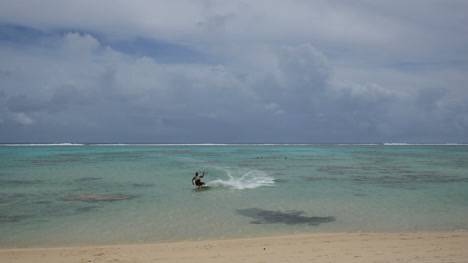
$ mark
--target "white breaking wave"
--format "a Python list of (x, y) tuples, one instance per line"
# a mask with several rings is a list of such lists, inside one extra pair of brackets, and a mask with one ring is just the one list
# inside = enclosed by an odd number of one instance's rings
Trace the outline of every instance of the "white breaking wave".
[(223, 180), (223, 179), (214, 180), (214, 181), (207, 182), (207, 186), (223, 186), (228, 188), (241, 190), (244, 189), (251, 189), (260, 187), (265, 186), (270, 186), (274, 184), (274, 179), (266, 173), (262, 171), (256, 170), (238, 170), (222, 169), (226, 173), (227, 179)]
[(384, 146), (464, 146), (468, 145), (468, 144), (464, 143), (418, 143), (383, 143)]
[(83, 146), (86, 144), (74, 143), (33, 143), (29, 144), (25, 143), (26, 144), (1, 144), (1, 146), (16, 146), (14, 147), (23, 146), (29, 146), (27, 147), (34, 146)]

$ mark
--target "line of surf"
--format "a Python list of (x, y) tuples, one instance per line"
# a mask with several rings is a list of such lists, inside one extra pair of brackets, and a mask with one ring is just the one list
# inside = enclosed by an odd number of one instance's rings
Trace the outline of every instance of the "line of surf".
[(467, 146), (468, 143), (376, 143), (340, 144), (289, 144), (285, 143), (271, 144), (273, 143), (267, 144), (223, 144), (209, 143), (189, 144), (179, 143), (170, 144), (172, 143), (164, 144), (138, 143), (134, 144), (130, 143), (93, 143), (89, 144), (85, 143), (4, 143), (0, 145), (1, 146), (10, 146), (14, 147), (29, 146)]
[(21, 147), (42, 146), (84, 146), (87, 144), (73, 143), (23, 143), (18, 143), (16, 144), (0, 144), (0, 146), (6, 146), (17, 147)]

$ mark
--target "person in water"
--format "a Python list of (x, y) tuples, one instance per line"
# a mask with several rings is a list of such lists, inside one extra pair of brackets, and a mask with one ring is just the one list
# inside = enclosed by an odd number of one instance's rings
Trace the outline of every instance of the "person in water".
[(194, 179), (195, 181), (196, 186), (197, 184), (197, 189), (200, 189), (204, 184), (205, 186), (205, 183), (200, 181), (200, 179), (204, 177), (205, 173), (204, 173), (200, 176), (198, 172), (197, 171), (195, 175), (192, 179), (192, 185), (194, 185)]

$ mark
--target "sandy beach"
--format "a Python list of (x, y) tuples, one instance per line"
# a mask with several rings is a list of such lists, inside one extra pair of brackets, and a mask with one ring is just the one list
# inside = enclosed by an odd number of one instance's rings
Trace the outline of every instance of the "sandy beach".
[(205, 262), (439, 262), (468, 262), (468, 233), (393, 233), (389, 234), (375, 233), (343, 233), (321, 234), (308, 234), (261, 238), (168, 243), (150, 244), (52, 248), (24, 248), (0, 249), (0, 263), (31, 262), (37, 263), (80, 262), (188, 262), (192, 263)]

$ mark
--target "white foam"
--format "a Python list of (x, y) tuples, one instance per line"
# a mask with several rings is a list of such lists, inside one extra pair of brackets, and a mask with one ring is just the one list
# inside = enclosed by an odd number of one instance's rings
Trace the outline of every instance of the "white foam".
[(384, 146), (464, 146), (468, 145), (468, 144), (464, 143), (383, 143)]
[(37, 143), (38, 144), (34, 143), (30, 144), (0, 144), (3, 146), (16, 146), (14, 147), (23, 146), (83, 146), (86, 144), (72, 143)]
[(384, 146), (404, 146), (409, 145), (411, 144), (405, 143), (393, 142), (391, 143), (383, 143)]
[(274, 178), (270, 177), (267, 173), (257, 170), (236, 170), (224, 169), (228, 178), (227, 180), (220, 179), (208, 182), (207, 183), (208, 186), (222, 186), (237, 190), (258, 188), (264, 186), (270, 186), (274, 184)]

